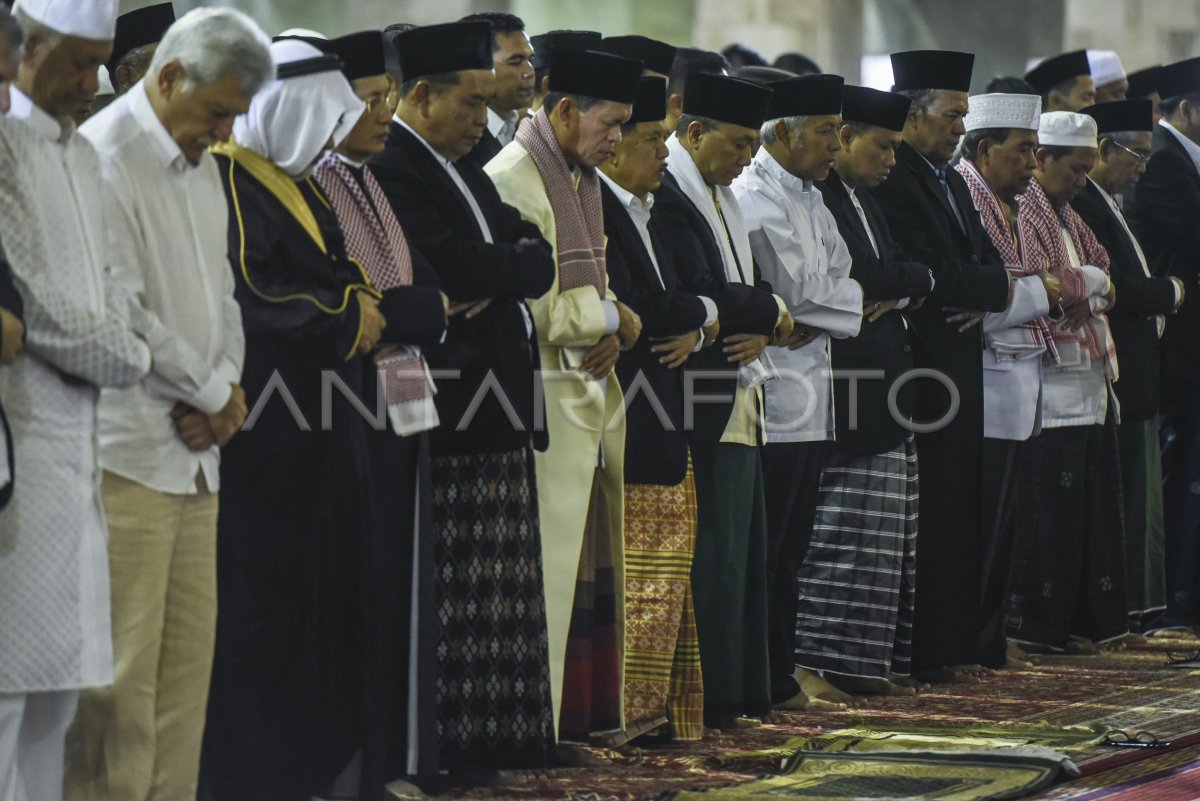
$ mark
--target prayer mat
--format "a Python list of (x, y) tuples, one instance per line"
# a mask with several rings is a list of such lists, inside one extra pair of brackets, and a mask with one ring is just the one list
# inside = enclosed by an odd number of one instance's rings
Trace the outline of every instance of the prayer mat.
[(696, 792), (684, 791), (664, 794), (659, 801), (751, 801), (756, 799), (785, 798), (801, 801), (864, 801), (871, 799), (894, 801), (913, 801), (935, 799), (939, 801), (996, 801), (1023, 797), (1047, 786), (1061, 774), (1061, 757), (1048, 752), (1045, 756), (1025, 755), (1018, 756), (982, 751), (971, 753), (954, 753), (798, 754), (790, 760), (783, 774), (764, 777), (742, 784)]
[(1010, 724), (958, 725), (907, 725), (893, 729), (866, 727), (847, 728), (790, 740), (786, 746), (798, 752), (815, 753), (918, 751), (1042, 748), (1058, 751), (1080, 750), (1102, 743), (1105, 738), (1105, 728), (1097, 726), (1061, 726), (1015, 723)]
[(1068, 782), (1037, 795), (1032, 801), (1136, 801), (1191, 801), (1200, 796), (1200, 744), (1174, 752), (1170, 752)]

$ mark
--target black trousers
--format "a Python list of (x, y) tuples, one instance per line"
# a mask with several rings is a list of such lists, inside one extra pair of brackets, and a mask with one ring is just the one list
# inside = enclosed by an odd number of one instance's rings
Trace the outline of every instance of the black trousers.
[(1014, 514), (1018, 496), (1015, 469), (1025, 442), (987, 438), (983, 442), (981, 526), (984, 548), (981, 565), (980, 640), (979, 664), (993, 668), (1004, 667), (1007, 661), (1006, 600), (1012, 564), (1015, 529)]
[(763, 449), (764, 481), (768, 530), (767, 553), (768, 609), (768, 634), (772, 703), (779, 703), (792, 697), (801, 690), (792, 677), (795, 671), (795, 645), (798, 596), (796, 576), (808, 548), (815, 517), (821, 473), (828, 451), (828, 442), (767, 444)]

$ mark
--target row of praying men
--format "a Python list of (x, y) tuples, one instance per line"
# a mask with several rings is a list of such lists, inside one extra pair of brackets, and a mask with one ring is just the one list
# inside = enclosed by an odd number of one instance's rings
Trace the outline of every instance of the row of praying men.
[[(974, 56), (952, 50), (894, 53), (892, 93), (847, 85), (840, 76), (748, 68), (734, 77), (722, 55), (638, 37), (561, 30), (530, 38), (521, 19), (502, 12), (328, 39), (310, 30), (269, 38), (242, 12), (204, 7), (175, 20), (168, 4), (117, 19), (115, 0), (24, 0), (0, 16), (0, 400), (7, 414), (0, 547), (0, 799), (369, 800), (503, 778), (496, 770), (596, 761), (589, 745), (701, 740), (707, 729), (748, 726), (778, 710), (832, 709), (861, 694), (914, 694), (923, 683), (966, 681), (1035, 652), (1084, 653), (1121, 637), (1165, 605), (1159, 407), (1178, 444), (1167, 460), (1171, 606), (1155, 626), (1195, 624), (1196, 517), (1186, 502), (1200, 435), (1190, 373), (1200, 187), (1200, 58), (1157, 69), (1148, 85), (1159, 97), (1088, 104), (1113, 88), (1114, 54), (1065, 53), (993, 92), (968, 98)], [(99, 109), (97, 68), (107, 63), (121, 93)]]

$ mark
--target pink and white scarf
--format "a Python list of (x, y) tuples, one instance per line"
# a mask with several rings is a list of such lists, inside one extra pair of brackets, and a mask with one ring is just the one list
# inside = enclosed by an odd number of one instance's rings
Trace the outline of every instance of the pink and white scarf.
[(605, 242), (600, 181), (594, 168), (582, 168), (578, 189), (544, 108), (519, 127), (515, 138), (530, 154), (541, 175), (555, 216), (556, 242), (560, 290), (565, 291), (588, 285), (594, 286), (602, 299), (605, 295), (606, 275)]
[[(1086, 278), (1083, 272), (1072, 264), (1063, 236), (1064, 228), (1071, 238), (1082, 264), (1093, 265), (1108, 273), (1110, 269), (1110, 257), (1090, 229), (1068, 203), (1055, 207), (1035, 178), (1022, 196), (1019, 208), (1019, 227), (1028, 234), (1022, 242), (1026, 268), (1032, 271), (1047, 270), (1060, 280), (1064, 308), (1087, 300)], [(1076, 333), (1059, 326), (1054, 328), (1054, 338), (1057, 343), (1074, 343), (1084, 346), (1092, 359), (1104, 358), (1109, 375), (1115, 375), (1116, 352), (1108, 319), (1103, 312), (1095, 311), (1087, 323)]]
[[(412, 255), (407, 240), (386, 196), (368, 168), (362, 170), (362, 185), (339, 157), (331, 153), (317, 167), (314, 177), (329, 199), (344, 234), (347, 256), (357, 263), (376, 289), (382, 292), (395, 287), (412, 285), (413, 279)], [(425, 409), (434, 392), (424, 359), (417, 348), (411, 346), (383, 347), (373, 358), (382, 377), (384, 397), (389, 408), (410, 404)], [(415, 430), (427, 430), (424, 425), (400, 433), (411, 433)]]
[[(1001, 201), (995, 194), (986, 180), (969, 160), (963, 159), (955, 168), (965, 180), (975, 206), (979, 210), (985, 231), (1003, 259), (1006, 268), (1014, 278), (1031, 275), (1038, 271), (1029, 268), (1022, 256), (1027, 252), (1025, 229), (1021, 224), (1019, 215), (1015, 240)], [(1018, 326), (1029, 346), (1044, 348), (1048, 359), (1057, 363), (1060, 359), (1054, 342), (1053, 327), (1047, 318), (1039, 317)], [(1019, 210), (1021, 201), (1019, 196), (1017, 202)]]

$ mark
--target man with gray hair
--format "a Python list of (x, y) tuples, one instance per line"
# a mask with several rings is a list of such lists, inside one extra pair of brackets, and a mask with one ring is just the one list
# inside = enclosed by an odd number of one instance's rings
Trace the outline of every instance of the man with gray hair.
[(74, 714), (80, 689), (111, 684), (113, 672), (105, 525), (97, 486), (96, 407), (99, 386), (130, 386), (143, 378), (151, 365), (150, 351), (129, 322), (132, 304), (105, 269), (117, 260), (107, 245), (103, 205), (89, 202), (105, 196), (99, 157), (90, 143), (75, 134), (70, 114), (96, 92), (96, 71), (110, 51), (117, 9), (115, 0), (83, 4), (22, 0), (14, 11), (26, 33), (9, 115), (0, 121), (0, 234), (26, 304), (27, 349), (14, 365), (0, 372), (0, 398), (9, 417), (15, 459), (22, 473), (10, 504), (0, 515), (0, 694), (0, 799), (61, 799), (65, 734)]
[[(773, 94), (761, 132), (763, 145), (733, 188), (744, 213), (754, 260), (764, 279), (785, 302), (796, 324), (793, 334), (766, 351), (781, 377), (764, 387), (767, 443), (762, 452), (768, 531), (767, 569), (769, 638), (773, 704), (804, 708), (808, 697), (828, 695), (829, 687), (810, 681), (802, 694), (792, 677), (796, 669), (795, 641), (798, 573), (812, 532), (819, 483), (828, 441), (833, 440), (832, 371), (829, 356), (830, 337), (856, 337), (862, 323), (863, 289), (850, 275), (852, 257), (814, 181), (826, 178), (840, 145), (838, 137), (844, 80), (837, 75), (794, 77), (769, 84)], [(814, 673), (805, 671), (805, 681), (818, 679)]]
[(147, 76), (80, 129), (101, 156), (107, 189), (114, 278), (141, 300), (145, 335), (153, 357), (152, 372), (135, 387), (102, 390), (98, 415), (102, 497), (108, 522), (115, 673), (113, 688), (83, 692), (71, 734), (65, 796), (71, 799), (194, 798), (213, 651), (216, 611), (216, 538), (220, 448), (236, 433), (246, 416), (245, 394), (239, 385), (244, 353), (242, 322), (227, 254), (228, 210), (218, 168), (207, 147), (229, 138), (235, 117), (274, 73), (266, 35), (245, 15), (229, 9), (206, 8), (190, 12), (167, 31), (152, 60)]

